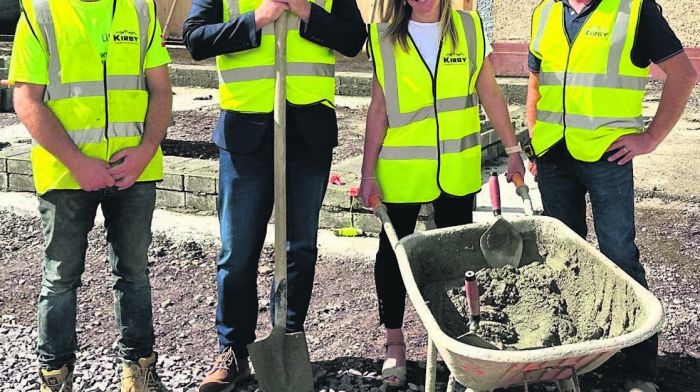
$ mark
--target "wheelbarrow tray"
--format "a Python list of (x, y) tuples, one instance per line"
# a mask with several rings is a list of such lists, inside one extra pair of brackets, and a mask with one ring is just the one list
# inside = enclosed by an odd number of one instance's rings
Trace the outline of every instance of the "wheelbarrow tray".
[[(576, 311), (576, 306), (599, 306), (598, 310), (590, 313), (590, 323), (618, 325), (625, 322), (627, 332), (618, 336), (544, 348), (510, 351), (493, 350), (467, 345), (446, 334), (442, 328), (439, 312), (431, 312), (426, 285), (462, 278), (465, 271), (489, 268), (479, 248), (479, 238), (491, 226), (487, 222), (421, 232), (406, 237), (397, 244), (395, 250), (408, 295), (438, 352), (457, 382), (476, 391), (485, 391), (536, 382), (562, 380), (594, 370), (621, 349), (646, 340), (661, 329), (664, 318), (662, 306), (657, 298), (635, 281), (595, 248), (559, 221), (551, 218), (538, 216), (517, 218), (509, 220), (522, 236), (524, 244), (521, 266), (537, 261), (542, 261), (559, 269), (566, 260), (577, 260), (577, 277), (567, 284), (576, 286), (578, 278), (594, 289), (587, 291), (595, 300), (577, 303), (575, 298), (566, 299), (570, 314)], [(634, 308), (634, 322), (630, 321), (629, 306)]]

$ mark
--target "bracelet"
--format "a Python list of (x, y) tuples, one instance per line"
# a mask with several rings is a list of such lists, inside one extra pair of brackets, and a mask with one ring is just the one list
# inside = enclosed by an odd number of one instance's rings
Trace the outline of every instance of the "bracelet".
[(361, 177), (361, 180), (370, 180), (375, 179), (376, 181), (376, 177), (372, 176), (373, 177)]
[(522, 151), (522, 149), (519, 142), (514, 146), (509, 147), (505, 147), (505, 150), (506, 154), (518, 153)]

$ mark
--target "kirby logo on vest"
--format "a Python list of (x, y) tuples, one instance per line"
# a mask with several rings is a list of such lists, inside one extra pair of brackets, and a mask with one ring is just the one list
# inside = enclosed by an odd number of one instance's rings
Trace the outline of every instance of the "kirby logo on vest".
[(607, 29), (599, 27), (592, 27), (588, 29), (584, 33), (586, 37), (595, 38), (606, 38), (608, 37), (610, 33)]
[(112, 35), (114, 42), (120, 44), (124, 43), (131, 44), (137, 44), (139, 39), (136, 33), (128, 30), (121, 30)]
[(467, 57), (465, 56), (461, 53), (454, 53), (443, 56), (443, 64), (448, 65), (456, 65), (463, 64), (467, 63)]

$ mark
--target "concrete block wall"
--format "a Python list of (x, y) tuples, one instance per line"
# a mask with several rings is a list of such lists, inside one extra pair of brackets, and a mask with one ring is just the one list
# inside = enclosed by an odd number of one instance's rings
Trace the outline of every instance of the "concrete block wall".
[(4, 191), (27, 192), (34, 192), (34, 186), (32, 177), (30, 157), (29, 158), (30, 145), (22, 145), (14, 146), (0, 150), (0, 190)]

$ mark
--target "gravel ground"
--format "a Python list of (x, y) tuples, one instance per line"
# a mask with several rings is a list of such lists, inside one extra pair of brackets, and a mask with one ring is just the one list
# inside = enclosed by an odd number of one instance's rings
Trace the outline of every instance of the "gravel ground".
[[(700, 383), (700, 337), (697, 330), (700, 320), (700, 289), (696, 281), (700, 273), (700, 205), (690, 204), (683, 209), (659, 205), (638, 208), (639, 243), (652, 289), (661, 298), (669, 318), (661, 338), (660, 383), (663, 391), (694, 391)], [(380, 369), (383, 351), (376, 310), (371, 261), (324, 257), (319, 260), (313, 298), (306, 326), (318, 391), (366, 391), (381, 390), (381, 382), (375, 378)], [(156, 234), (150, 253), (155, 326), (162, 373), (167, 385), (177, 391), (192, 391), (211, 361), (215, 345), (214, 323), (216, 245), (208, 240), (174, 242), (165, 234)], [(35, 306), (40, 281), (41, 233), (38, 218), (16, 215), (8, 210), (0, 209), (0, 294), (0, 390), (36, 390), (34, 345), (35, 331)], [(106, 260), (104, 228), (99, 226), (90, 233), (86, 270), (79, 293), (80, 390), (116, 390), (118, 377), (114, 346), (116, 335), (113, 319), (108, 266)], [(409, 307), (406, 320), (406, 330), (409, 350), (409, 390), (421, 390), (424, 381), (425, 333), (415, 314)], [(620, 358), (616, 357), (597, 371), (581, 376), (584, 391), (613, 392), (622, 386), (619, 378)], [(269, 330), (267, 292), (271, 277), (272, 251), (265, 249), (258, 279), (260, 304), (258, 336), (264, 336)], [(437, 377), (443, 390), (448, 375), (442, 367)], [(239, 389), (254, 392), (256, 384), (252, 382)], [(547, 392), (547, 384), (533, 390)]]
[(15, 113), (0, 113), (0, 129), (19, 123), (19, 119)]
[[(169, 128), (166, 140), (162, 144), (164, 155), (171, 155), (204, 159), (218, 159), (218, 149), (211, 141), (211, 136), (219, 117), (219, 107), (206, 107), (194, 110), (174, 112), (174, 125)], [(333, 164), (348, 158), (361, 155), (363, 151), (364, 134), (366, 110), (355, 109), (339, 106), (336, 110), (338, 119), (339, 135), (339, 146), (334, 149)]]

